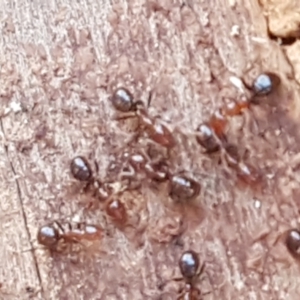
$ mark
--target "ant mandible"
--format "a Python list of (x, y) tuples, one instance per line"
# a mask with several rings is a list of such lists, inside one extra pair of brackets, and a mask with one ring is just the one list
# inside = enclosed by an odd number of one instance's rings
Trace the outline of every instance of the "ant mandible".
[[(139, 126), (140, 130), (144, 130), (144, 131), (151, 140), (160, 145), (168, 149), (174, 148), (175, 144), (175, 140), (173, 135), (169, 129), (165, 125), (160, 122), (158, 118), (154, 118), (150, 116), (144, 103), (141, 100), (135, 101), (132, 94), (127, 89), (123, 87), (118, 87), (113, 93), (110, 100), (115, 109), (124, 114), (121, 116), (117, 117), (117, 119), (125, 119), (134, 117), (138, 117)], [(149, 107), (152, 99), (152, 94), (150, 91), (147, 107)]]

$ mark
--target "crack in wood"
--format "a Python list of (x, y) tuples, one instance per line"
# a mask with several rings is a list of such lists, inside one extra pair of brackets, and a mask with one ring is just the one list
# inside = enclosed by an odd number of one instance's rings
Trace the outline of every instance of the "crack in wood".
[[(23, 201), (20, 187), (19, 182), (15, 168), (11, 160), (10, 160), (8, 148), (7, 144), (5, 144), (4, 147), (5, 152), (6, 156), (11, 168), (12, 173), (13, 172), (16, 185), (17, 192), (20, 206), (24, 224), (28, 242), (29, 242), (30, 248), (32, 254), (37, 277), (39, 285), (39, 289), (43, 298), (44, 298), (44, 293), (41, 276), (40, 270), (37, 259), (35, 254), (34, 249), (28, 224), (27, 219), (26, 213), (25, 213)], [(5, 138), (5, 134), (2, 117), (0, 118), (0, 127), (3, 135)]]

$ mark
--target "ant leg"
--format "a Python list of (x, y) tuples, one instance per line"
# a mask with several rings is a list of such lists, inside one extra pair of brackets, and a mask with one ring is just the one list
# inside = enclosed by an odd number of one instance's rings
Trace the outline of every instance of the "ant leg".
[(196, 276), (199, 277), (204, 273), (205, 266), (205, 262), (203, 262)]
[(94, 159), (95, 170), (98, 175), (99, 169), (99, 165), (97, 161), (95, 160)]
[(151, 96), (153, 95), (152, 90), (149, 92), (149, 94), (147, 102), (147, 108), (149, 108), (151, 104), (152, 100), (153, 97)]
[(119, 121), (121, 120), (125, 120), (127, 119), (136, 117), (136, 113), (134, 112), (126, 112), (128, 113), (116, 114), (114, 115), (112, 119), (115, 120)]
[(201, 296), (205, 296), (211, 294), (212, 292), (213, 291), (208, 291), (206, 292), (201, 294)]
[(170, 280), (171, 281), (183, 281), (184, 280), (183, 277), (175, 277)]
[(86, 193), (88, 192), (90, 187), (91, 187), (92, 184), (94, 184), (94, 179), (89, 180), (91, 181), (85, 182), (87, 183), (83, 186), (82, 190), (85, 194)]

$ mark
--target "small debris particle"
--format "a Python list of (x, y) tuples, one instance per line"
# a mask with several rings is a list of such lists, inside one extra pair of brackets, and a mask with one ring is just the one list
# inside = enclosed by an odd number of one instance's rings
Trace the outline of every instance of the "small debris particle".
[(240, 27), (237, 25), (233, 25), (231, 29), (230, 35), (234, 37), (236, 37), (240, 35)]
[(261, 208), (261, 201), (257, 200), (259, 199), (254, 199), (254, 207), (257, 209)]
[(14, 113), (18, 113), (18, 112), (22, 111), (22, 108), (20, 103), (13, 101), (10, 103), (10, 108)]

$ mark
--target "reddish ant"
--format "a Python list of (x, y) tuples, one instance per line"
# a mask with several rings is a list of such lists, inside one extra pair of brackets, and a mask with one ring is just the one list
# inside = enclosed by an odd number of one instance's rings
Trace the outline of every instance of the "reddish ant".
[(262, 178), (261, 179), (261, 174), (259, 174), (257, 170), (255, 170), (252, 166), (241, 161), (240, 158), (237, 147), (231, 144), (227, 144), (224, 149), (224, 153), (225, 159), (229, 166), (235, 170), (238, 177), (243, 183), (254, 185), (260, 182)]
[(69, 221), (63, 224), (57, 221), (52, 222), (47, 224), (40, 227), (38, 231), (37, 238), (38, 242), (51, 250), (60, 251), (66, 248), (67, 245), (77, 244), (83, 241), (88, 241), (93, 242), (101, 240), (103, 236), (103, 229), (96, 225), (88, 224), (84, 222), (71, 224)]
[[(192, 250), (189, 250), (184, 252), (181, 256), (179, 260), (179, 266), (182, 277), (173, 279), (173, 280), (178, 281), (184, 281), (185, 285), (183, 290), (176, 299), (179, 300), (183, 300), (187, 299), (192, 300), (199, 300), (203, 299), (203, 296), (212, 293), (210, 292), (203, 293), (194, 285), (203, 273), (205, 265), (204, 263), (200, 266), (199, 259), (197, 253)], [(201, 277), (200, 281), (204, 279)]]
[[(151, 140), (160, 145), (168, 149), (174, 148), (175, 144), (175, 140), (170, 130), (156, 118), (154, 118), (149, 115), (144, 103), (141, 101), (134, 101), (132, 94), (125, 88), (121, 87), (115, 90), (111, 98), (111, 102), (115, 109), (125, 114), (121, 116), (117, 117), (117, 119), (123, 119), (135, 117), (138, 119), (139, 124), (139, 128), (144, 131)], [(149, 108), (152, 97), (152, 93), (150, 93), (148, 100), (148, 106)]]

